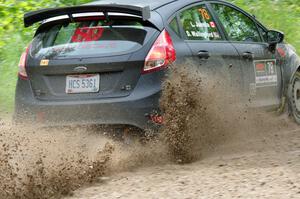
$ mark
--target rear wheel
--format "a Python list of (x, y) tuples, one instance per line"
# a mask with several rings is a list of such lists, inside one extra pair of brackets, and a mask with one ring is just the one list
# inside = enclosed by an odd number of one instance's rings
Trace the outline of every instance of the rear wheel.
[(300, 123), (300, 72), (296, 72), (293, 78), (291, 91), (290, 102), (291, 108), (291, 112), (295, 120), (299, 125)]

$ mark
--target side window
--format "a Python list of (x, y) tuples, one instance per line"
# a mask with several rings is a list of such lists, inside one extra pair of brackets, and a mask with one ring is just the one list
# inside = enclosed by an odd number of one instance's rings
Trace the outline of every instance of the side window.
[(267, 42), (268, 38), (267, 37), (267, 33), (264, 29), (259, 26), (258, 27), (258, 28), (262, 36), (264, 41)]
[(200, 5), (193, 7), (183, 11), (180, 14), (180, 20), (186, 35), (189, 40), (221, 40), (221, 37), (216, 25), (208, 11), (205, 5)]
[(179, 36), (180, 36), (180, 33), (177, 21), (177, 20), (176, 16), (169, 24), (170, 28)]
[(218, 16), (225, 29), (230, 40), (234, 41), (257, 42), (261, 42), (261, 38), (259, 32), (255, 23), (250, 18), (239, 11), (236, 10), (228, 6), (221, 4), (212, 4), (213, 9), (214, 9)]

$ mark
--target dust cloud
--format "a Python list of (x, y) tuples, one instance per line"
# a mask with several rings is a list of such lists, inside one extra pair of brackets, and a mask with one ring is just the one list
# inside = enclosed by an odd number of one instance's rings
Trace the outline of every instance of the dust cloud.
[(70, 194), (77, 189), (94, 182), (101, 182), (101, 177), (125, 171), (131, 171), (137, 168), (176, 163), (183, 164), (199, 160), (203, 160), (216, 150), (224, 142), (241, 142), (252, 137), (263, 137), (267, 136), (266, 130), (270, 132), (282, 128), (287, 124), (273, 121), (274, 116), (256, 111), (250, 111), (247, 103), (240, 103), (241, 97), (229, 83), (219, 78), (213, 78), (187, 63), (185, 66), (173, 66), (169, 75), (164, 82), (162, 96), (160, 102), (164, 117), (164, 123), (158, 134), (145, 142), (138, 139), (132, 139), (130, 145), (105, 136), (105, 130), (86, 127), (72, 127), (55, 129), (51, 128), (47, 129), (34, 128), (34, 125), (16, 126), (7, 121), (2, 120), (0, 126), (0, 198), (7, 199), (39, 199), (60, 198)]
[[(164, 83), (163, 92), (161, 99), (161, 107), (164, 113), (164, 125), (162, 128), (161, 137), (163, 141), (167, 146), (167, 150), (171, 159), (178, 163), (188, 163), (205, 158), (215, 151), (221, 145), (228, 143), (239, 143), (251, 139), (264, 139), (274, 132), (283, 129), (292, 129), (297, 125), (291, 125), (291, 123), (285, 119), (280, 118), (276, 112), (269, 112), (262, 110), (250, 108), (252, 103), (251, 99), (247, 98), (247, 94), (242, 93), (237, 86), (241, 84), (240, 82), (231, 82), (220, 74), (203, 72), (200, 68), (190, 63), (178, 66), (173, 66), (171, 73)], [(272, 136), (270, 136), (268, 141), (272, 142)]]
[(81, 185), (95, 181), (98, 177), (103, 175), (110, 160), (110, 157), (114, 150), (114, 146), (102, 138), (98, 140), (96, 135), (89, 134), (88, 132), (83, 133), (82, 129), (46, 130), (39, 129), (39, 131), (32, 127), (11, 127), (13, 126), (2, 122), (1, 128), (0, 141), (1, 145), (0, 154), (0, 174), (1, 178), (0, 191), (0, 198), (6, 199), (15, 198), (38, 199), (49, 198), (57, 198), (69, 194), (76, 189), (80, 188)]
[(169, 161), (162, 142), (160, 142), (156, 139), (145, 142), (140, 139), (132, 138), (129, 143), (126, 143), (118, 137), (114, 138), (107, 135), (105, 128), (83, 127), (47, 128), (35, 128), (34, 125), (16, 126), (7, 121), (2, 121), (0, 128), (0, 177), (1, 181), (0, 188), (0, 199), (39, 199), (60, 198), (64, 196), (71, 195), (73, 191), (91, 183), (101, 182), (101, 177), (112, 175), (118, 172), (126, 171), (130, 171), (140, 167), (165, 164)]

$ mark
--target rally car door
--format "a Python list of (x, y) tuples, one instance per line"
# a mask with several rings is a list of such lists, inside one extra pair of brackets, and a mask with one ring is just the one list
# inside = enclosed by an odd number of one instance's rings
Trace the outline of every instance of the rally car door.
[(214, 79), (223, 85), (230, 86), (234, 84), (239, 87), (242, 87), (243, 83), (241, 80), (242, 73), (238, 63), (235, 59), (238, 55), (237, 51), (231, 43), (226, 40), (218, 25), (214, 19), (205, 3), (197, 3), (189, 6), (183, 9), (178, 13), (178, 17), (185, 42), (191, 50), (194, 63), (200, 70), (202, 75), (209, 75), (209, 78)]
[(253, 20), (251, 16), (239, 9), (231, 6), (225, 3), (212, 3), (211, 6), (218, 17), (218, 19), (221, 24), (228, 39), (237, 50), (239, 54), (239, 58), (243, 75), (245, 98), (249, 101), (251, 106), (262, 107), (275, 107), (280, 104), (281, 84), (281, 69), (276, 60), (275, 54), (269, 50), (269, 44), (263, 41), (265, 40), (261, 31), (263, 28)]

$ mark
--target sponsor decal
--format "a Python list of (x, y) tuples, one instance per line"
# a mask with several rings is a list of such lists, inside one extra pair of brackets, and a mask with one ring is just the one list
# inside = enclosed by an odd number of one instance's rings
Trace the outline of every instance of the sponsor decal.
[(72, 42), (83, 42), (96, 41), (100, 39), (101, 38), (104, 31), (103, 27), (99, 26), (97, 27), (81, 27), (76, 29), (73, 36), (72, 37)]
[(285, 53), (284, 49), (279, 47), (278, 49), (277, 47), (277, 51), (279, 55), (283, 58), (286, 56), (286, 51)]
[(261, 72), (265, 70), (265, 64), (263, 63), (256, 63), (255, 68), (256, 66), (256, 71)]
[(112, 42), (104, 44), (94, 43), (78, 43), (76, 47), (76, 48), (85, 49), (96, 49), (94, 48), (103, 49), (112, 49), (117, 47), (117, 43), (115, 42)]
[(40, 62), (40, 66), (48, 66), (49, 64), (49, 60), (47, 59), (42, 59)]
[(256, 87), (272, 86), (276, 86), (278, 80), (276, 66), (276, 60), (262, 60), (258, 61), (254, 61), (255, 75), (255, 79)]

